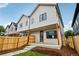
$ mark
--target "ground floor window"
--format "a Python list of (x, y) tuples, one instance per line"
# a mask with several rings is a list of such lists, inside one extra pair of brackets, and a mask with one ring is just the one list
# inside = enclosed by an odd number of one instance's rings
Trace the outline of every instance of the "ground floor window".
[(57, 37), (57, 31), (47, 31), (46, 33), (46, 37), (49, 39), (56, 39)]

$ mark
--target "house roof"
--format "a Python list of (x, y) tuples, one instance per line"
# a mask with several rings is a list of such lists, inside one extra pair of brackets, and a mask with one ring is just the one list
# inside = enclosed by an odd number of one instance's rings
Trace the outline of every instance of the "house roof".
[(10, 28), (10, 25), (7, 25), (5, 29), (7, 29), (7, 27)]
[(39, 6), (48, 6), (57, 5), (53, 3), (54, 4), (46, 4), (42, 3), (44, 4), (38, 4), (30, 15), (31, 17), (32, 15), (35, 11), (36, 11)]
[(23, 14), (20, 18), (18, 22), (17, 21), (17, 25), (25, 15), (25, 17), (30, 17)]
[(35, 11), (36, 11), (39, 6), (55, 6), (56, 8), (56, 10), (60, 19), (62, 26), (64, 27), (63, 21), (61, 15), (58, 4), (38, 4), (29, 17), (31, 17)]
[(13, 22), (12, 21), (9, 27), (13, 24), (16, 28), (17, 27), (17, 23)]
[(77, 14), (78, 16), (79, 8), (79, 4), (77, 3), (74, 15), (72, 23), (71, 27), (72, 25), (72, 28), (76, 20)]
[(62, 26), (64, 27), (63, 21), (61, 15), (60, 10), (58, 4), (54, 7), (56, 7), (56, 10), (60, 19)]
[(17, 23), (18, 24), (22, 18), (22, 17), (26, 16), (24, 17), (31, 17), (35, 11), (36, 11), (39, 6), (55, 6), (56, 7), (56, 11), (57, 11), (59, 17), (63, 27), (64, 27), (61, 15), (58, 4), (52, 3), (54, 4), (38, 4), (31, 14), (29, 16), (23, 15), (25, 14), (22, 15)]

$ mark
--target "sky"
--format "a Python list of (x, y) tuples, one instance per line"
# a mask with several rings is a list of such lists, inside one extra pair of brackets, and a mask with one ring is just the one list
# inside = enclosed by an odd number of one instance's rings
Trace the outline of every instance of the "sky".
[[(30, 15), (37, 5), (38, 4), (26, 3), (27, 4), (21, 3), (15, 3), (11, 4), (13, 3), (9, 4), (11, 3), (7, 4), (9, 3), (3, 4), (0, 3), (0, 25), (4, 25), (2, 26), (6, 27), (6, 25), (10, 24), (12, 22), (18, 22), (18, 21), (23, 14), (28, 15), (26, 16)], [(64, 31), (71, 29), (72, 29), (71, 26), (74, 14), (75, 10), (76, 4), (66, 3), (59, 3), (59, 5), (58, 3), (59, 7), (62, 18), (64, 25)]]

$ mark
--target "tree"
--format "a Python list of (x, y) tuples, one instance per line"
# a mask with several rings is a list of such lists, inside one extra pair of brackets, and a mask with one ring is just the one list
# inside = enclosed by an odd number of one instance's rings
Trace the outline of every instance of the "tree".
[(0, 26), (0, 35), (4, 35), (5, 30), (3, 26), (1, 24)]
[(65, 31), (64, 34), (66, 37), (67, 38), (69, 36), (73, 36), (73, 31), (71, 30), (67, 30), (69, 31)]

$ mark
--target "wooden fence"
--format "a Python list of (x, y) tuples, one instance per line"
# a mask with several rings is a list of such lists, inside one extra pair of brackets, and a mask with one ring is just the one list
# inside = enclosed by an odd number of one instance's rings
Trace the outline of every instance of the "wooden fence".
[[(12, 37), (4, 36), (0, 36), (0, 52), (3, 51), (12, 50), (13, 49), (17, 49), (22, 47), (26, 45), (27, 45), (27, 41), (28, 37)], [(35, 41), (35, 37), (34, 36), (30, 36), (29, 41), (29, 43), (31, 43)]]
[[(73, 48), (75, 50), (79, 53), (79, 35), (75, 35), (77, 36), (69, 36), (68, 39), (68, 43), (69, 47)], [(67, 40), (65, 36), (62, 37), (62, 42), (63, 46), (67, 46)]]
[(77, 35), (73, 37), (74, 41), (74, 45), (77, 52), (79, 53), (79, 35)]
[(62, 45), (65, 46), (66, 46), (66, 37), (64, 36), (62, 36)]

